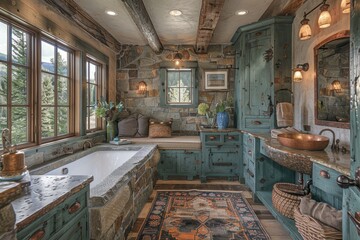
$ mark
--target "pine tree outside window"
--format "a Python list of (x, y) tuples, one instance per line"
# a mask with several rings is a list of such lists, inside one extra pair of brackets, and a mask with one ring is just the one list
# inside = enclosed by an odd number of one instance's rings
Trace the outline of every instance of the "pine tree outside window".
[(87, 101), (86, 112), (86, 131), (92, 131), (97, 130), (101, 128), (101, 119), (96, 117), (95, 112), (95, 108), (97, 101), (102, 95), (102, 78), (103, 74), (102, 69), (102, 64), (90, 58), (87, 58), (86, 65), (86, 97)]
[(9, 128), (11, 134), (12, 144), (26, 144), (33, 141), (32, 126), (33, 120), (30, 116), (34, 110), (31, 101), (31, 79), (33, 66), (31, 61), (33, 52), (32, 47), (33, 37), (31, 33), (24, 30), (7, 22), (0, 20), (0, 105), (0, 129)]
[(73, 132), (73, 125), (72, 121), (73, 117), (72, 99), (71, 95), (73, 83), (73, 74), (72, 63), (74, 62), (73, 55), (74, 57), (73, 51), (59, 44), (59, 43), (48, 40), (42, 39), (41, 44), (41, 113), (41, 138), (43, 142), (71, 135)]

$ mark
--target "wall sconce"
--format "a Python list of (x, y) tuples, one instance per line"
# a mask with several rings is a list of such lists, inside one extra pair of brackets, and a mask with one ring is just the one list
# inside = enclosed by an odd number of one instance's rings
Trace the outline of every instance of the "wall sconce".
[(309, 67), (309, 64), (307, 63), (303, 63), (305, 64), (298, 64), (294, 70), (293, 81), (296, 82), (301, 82), (303, 78), (302, 75), (302, 71), (308, 71)]
[(139, 82), (137, 91), (135, 92), (138, 94), (145, 94), (147, 91), (147, 85), (144, 81), (140, 81), (142, 82)]
[(350, 0), (342, 0), (341, 3), (341, 8), (343, 13), (350, 13)]
[(304, 12), (303, 20), (300, 22), (301, 26), (299, 30), (299, 36), (300, 40), (305, 40), (310, 38), (311, 36), (311, 28), (309, 24), (309, 19), (306, 18), (309, 14), (319, 7), (320, 7), (321, 13), (318, 19), (318, 22), (319, 28), (325, 28), (330, 26), (331, 24), (331, 16), (328, 10), (328, 9), (330, 5), (325, 3), (328, 0), (324, 0), (308, 12)]
[(333, 88), (333, 90), (337, 93), (343, 92), (342, 91), (342, 89), (341, 84), (339, 80), (334, 80), (331, 84)]
[(182, 59), (182, 54), (181, 54), (178, 52), (177, 52), (174, 57), (173, 60), (175, 61), (175, 65), (178, 66), (180, 63)]

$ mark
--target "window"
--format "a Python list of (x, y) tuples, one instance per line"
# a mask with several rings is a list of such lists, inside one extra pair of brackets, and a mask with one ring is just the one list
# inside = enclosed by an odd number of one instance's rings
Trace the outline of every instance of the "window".
[(0, 129), (9, 128), (11, 134), (12, 144), (24, 144), (32, 141), (31, 126), (33, 122), (30, 116), (34, 109), (31, 100), (31, 81), (33, 65), (32, 64), (32, 43), (33, 39), (32, 34), (11, 24), (0, 20), (0, 106)]
[(74, 84), (72, 64), (74, 62), (73, 55), (74, 57), (73, 51), (58, 43), (43, 39), (41, 42), (41, 108), (41, 138), (44, 139), (62, 137), (73, 133), (73, 126), (72, 119), (74, 119), (72, 111), (73, 111), (72, 96), (71, 97), (73, 82)]
[(161, 106), (182, 107), (193, 107), (197, 105), (197, 88), (195, 76), (195, 69), (185, 68), (187, 69), (160, 69), (160, 75), (162, 88), (161, 95)]
[(86, 64), (86, 93), (87, 103), (86, 110), (87, 108), (86, 115), (86, 130), (89, 131), (99, 129), (101, 122), (95, 115), (95, 106), (98, 99), (100, 99), (102, 92), (102, 64), (93, 60), (88, 57)]

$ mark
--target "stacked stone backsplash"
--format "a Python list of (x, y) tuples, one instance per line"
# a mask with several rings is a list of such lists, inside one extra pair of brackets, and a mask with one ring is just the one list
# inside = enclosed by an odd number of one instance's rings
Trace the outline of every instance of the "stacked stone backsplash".
[[(205, 116), (199, 116), (197, 112), (197, 108), (165, 108), (160, 106), (160, 98), (159, 91), (160, 87), (159, 70), (162, 63), (166, 62), (175, 68), (175, 63), (171, 61), (176, 52), (180, 52), (183, 57), (182, 62), (197, 62), (198, 66), (198, 83), (199, 99), (198, 103), (206, 102), (214, 108), (216, 103), (230, 97), (234, 100), (235, 56), (235, 49), (230, 45), (213, 45), (208, 47), (208, 54), (196, 54), (191, 46), (166, 46), (164, 51), (158, 55), (153, 52), (148, 46), (129, 46), (118, 55), (116, 88), (117, 96), (116, 100), (124, 102), (126, 108), (131, 113), (137, 112), (155, 119), (162, 120), (173, 119), (172, 131), (182, 134), (190, 134), (195, 132), (199, 123), (206, 122)], [(228, 90), (224, 91), (204, 91), (204, 70), (215, 70), (217, 69), (221, 70), (228, 69)], [(144, 94), (137, 94), (138, 84), (143, 80), (147, 85), (147, 92)], [(230, 127), (233, 127), (233, 114), (231, 113)]]

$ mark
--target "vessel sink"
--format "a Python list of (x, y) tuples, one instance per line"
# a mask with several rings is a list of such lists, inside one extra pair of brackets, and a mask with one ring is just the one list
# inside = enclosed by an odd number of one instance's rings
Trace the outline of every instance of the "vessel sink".
[(284, 146), (291, 148), (297, 149), (304, 150), (316, 151), (323, 150), (327, 147), (329, 142), (329, 138), (321, 135), (306, 134), (296, 133), (286, 133), (282, 134), (278, 134), (277, 138), (280, 143)]

